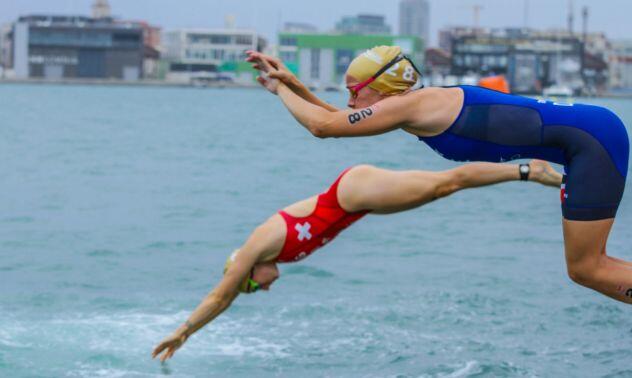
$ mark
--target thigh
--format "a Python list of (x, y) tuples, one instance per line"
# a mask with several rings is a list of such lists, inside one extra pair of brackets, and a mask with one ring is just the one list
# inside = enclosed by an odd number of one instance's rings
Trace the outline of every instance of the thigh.
[(403, 211), (420, 206), (435, 199), (439, 188), (445, 186), (450, 180), (449, 175), (445, 172), (413, 171), (392, 171), (369, 166), (357, 166), (350, 171), (342, 178), (338, 191), (340, 204), (346, 211), (370, 210), (374, 213), (385, 214)]
[(593, 221), (578, 221), (563, 219), (563, 228), (565, 248), (565, 253), (567, 264), (590, 263), (588, 264), (597, 263), (604, 252), (609, 233), (615, 219), (612, 218)]
[(591, 221), (611, 218), (615, 217), (620, 202), (622, 198), (625, 186), (625, 178), (617, 169), (606, 148), (593, 140), (581, 146), (571, 159), (566, 168), (566, 175), (563, 180), (561, 199), (564, 219), (582, 221)]

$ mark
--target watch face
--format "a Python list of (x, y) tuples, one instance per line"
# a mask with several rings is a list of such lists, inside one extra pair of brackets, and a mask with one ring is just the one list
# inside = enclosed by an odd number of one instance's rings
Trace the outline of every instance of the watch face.
[(520, 172), (523, 173), (528, 173), (529, 171), (529, 166), (525, 165), (521, 165), (523, 166), (520, 166)]

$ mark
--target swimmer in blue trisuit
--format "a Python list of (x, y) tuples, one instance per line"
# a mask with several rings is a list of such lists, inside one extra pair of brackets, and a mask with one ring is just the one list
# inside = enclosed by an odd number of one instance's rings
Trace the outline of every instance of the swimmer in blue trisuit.
[(572, 280), (622, 302), (632, 303), (632, 263), (606, 255), (606, 244), (624, 189), (628, 166), (629, 142), (625, 126), (615, 114), (600, 106), (562, 104), (502, 93), (473, 86), (415, 89), (420, 75), (412, 62), (396, 46), (379, 46), (365, 52), (352, 61), (346, 73), (346, 85), (350, 93), (348, 104), (351, 110), (339, 110), (316, 97), (277, 59), (257, 52), (249, 52), (247, 60), (262, 72), (258, 80), (265, 88), (278, 96), (298, 122), (319, 138), (334, 137), (369, 136), (401, 129), (417, 137), (446, 158), (459, 161), (479, 161), (500, 162), (524, 158), (536, 158), (564, 165), (566, 174), (561, 189), (561, 201), (566, 260), (569, 275)]

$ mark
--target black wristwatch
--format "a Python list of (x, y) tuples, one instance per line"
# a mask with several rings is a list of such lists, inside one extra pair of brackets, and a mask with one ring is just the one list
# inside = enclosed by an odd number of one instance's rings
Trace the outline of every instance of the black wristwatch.
[(520, 180), (523, 181), (528, 181), (529, 174), (530, 172), (530, 168), (529, 164), (520, 164), (519, 166)]

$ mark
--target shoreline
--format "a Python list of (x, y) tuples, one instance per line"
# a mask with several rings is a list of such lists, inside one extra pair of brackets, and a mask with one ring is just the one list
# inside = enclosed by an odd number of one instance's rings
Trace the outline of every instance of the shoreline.
[[(189, 83), (172, 82), (161, 80), (150, 80), (130, 81), (110, 79), (62, 79), (58, 80), (38, 79), (16, 79), (0, 78), (0, 85), (8, 84), (29, 85), (76, 85), (80, 86), (85, 85), (90, 86), (94, 85), (99, 86), (126, 87), (153, 87), (176, 88), (218, 89), (262, 89), (256, 83), (250, 84), (241, 84), (228, 82), (216, 83), (206, 83), (202, 85), (198, 85)], [(624, 99), (632, 99), (632, 92), (626, 93), (608, 92), (600, 95), (590, 96), (578, 96), (583, 98)], [(525, 95), (530, 96), (542, 97), (542, 95), (532, 95)]]
[(223, 83), (206, 83), (203, 85), (197, 85), (189, 83), (171, 82), (160, 80), (146, 80), (132, 81), (109, 79), (62, 79), (58, 80), (40, 79), (13, 79), (1, 78), (0, 85), (7, 84), (30, 85), (87, 85), (106, 86), (149, 87), (184, 88), (243, 88), (250, 89), (260, 87), (254, 83), (251, 85), (221, 82)]

